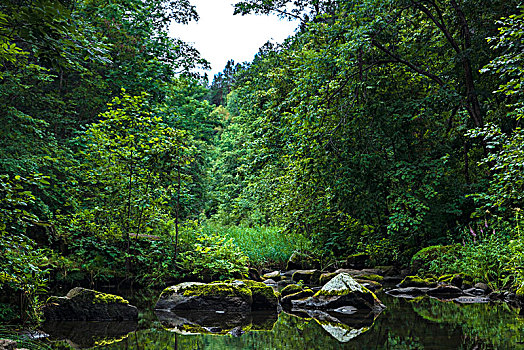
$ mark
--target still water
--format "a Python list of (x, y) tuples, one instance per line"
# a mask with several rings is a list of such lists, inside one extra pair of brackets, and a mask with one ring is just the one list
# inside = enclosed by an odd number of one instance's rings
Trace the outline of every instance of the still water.
[(89, 348), (110, 350), (135, 349), (272, 349), (421, 349), (524, 349), (524, 320), (505, 304), (472, 304), (464, 305), (432, 299), (410, 300), (394, 298), (383, 294), (378, 295), (387, 308), (374, 319), (364, 318), (338, 324), (335, 319), (320, 321), (310, 317), (300, 317), (283, 312), (279, 315), (252, 315), (242, 321), (245, 326), (230, 330), (239, 321), (225, 315), (218, 320), (225, 326), (214, 325), (200, 330), (226, 334), (186, 334), (198, 332), (198, 327), (175, 331), (180, 320), (170, 320), (163, 315), (155, 315), (149, 311), (143, 311), (139, 323), (67, 323), (47, 325), (45, 331), (52, 335), (51, 349)]

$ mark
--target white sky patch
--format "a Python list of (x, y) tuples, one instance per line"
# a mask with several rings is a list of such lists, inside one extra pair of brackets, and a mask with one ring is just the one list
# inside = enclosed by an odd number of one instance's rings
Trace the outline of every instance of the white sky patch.
[(289, 36), (293, 34), (298, 25), (297, 21), (280, 20), (277, 16), (253, 15), (242, 16), (238, 15), (233, 16), (235, 0), (193, 0), (191, 2), (195, 5), (200, 18), (198, 22), (192, 22), (188, 25), (173, 23), (170, 28), (170, 36), (179, 38), (194, 45), (200, 52), (202, 56), (210, 62), (212, 69), (207, 72), (211, 81), (215, 74), (222, 71), (229, 59), (233, 59), (237, 63), (252, 61), (259, 48), (268, 41), (277, 42), (282, 42)]

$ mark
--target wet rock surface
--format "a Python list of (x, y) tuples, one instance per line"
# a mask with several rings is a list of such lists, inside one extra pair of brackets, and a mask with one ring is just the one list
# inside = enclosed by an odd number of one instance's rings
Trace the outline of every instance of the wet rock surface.
[(276, 310), (278, 303), (278, 299), (273, 289), (265, 283), (247, 280), (236, 280), (228, 282), (215, 282), (206, 284), (197, 282), (187, 282), (166, 288), (161, 294), (156, 304), (155, 309), (169, 311), (180, 311), (185, 310), (230, 312), (249, 312), (253, 310)]
[(49, 298), (43, 308), (44, 319), (47, 321), (113, 321), (138, 320), (138, 311), (136, 307), (129, 304), (127, 300), (115, 295), (103, 293), (88, 289), (77, 287), (69, 291), (66, 297), (58, 297), (54, 296)]
[(318, 309), (323, 310), (334, 309), (346, 306), (352, 306), (358, 309), (376, 310), (380, 310), (384, 308), (380, 301), (372, 292), (358, 283), (348, 273), (340, 273), (326, 284), (312, 297), (302, 300), (296, 300), (292, 301), (293, 309)]

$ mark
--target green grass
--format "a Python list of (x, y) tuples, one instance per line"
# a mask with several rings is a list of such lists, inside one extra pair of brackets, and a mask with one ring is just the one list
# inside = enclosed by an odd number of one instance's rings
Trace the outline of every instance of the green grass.
[(304, 236), (297, 234), (284, 234), (281, 228), (275, 227), (257, 227), (251, 228), (239, 226), (229, 227), (224, 227), (212, 225), (204, 225), (202, 229), (205, 234), (218, 234), (229, 238), (233, 238), (234, 242), (249, 259), (251, 265), (259, 267), (262, 266), (280, 266), (284, 265), (295, 250), (299, 250), (306, 251), (310, 249), (311, 244)]

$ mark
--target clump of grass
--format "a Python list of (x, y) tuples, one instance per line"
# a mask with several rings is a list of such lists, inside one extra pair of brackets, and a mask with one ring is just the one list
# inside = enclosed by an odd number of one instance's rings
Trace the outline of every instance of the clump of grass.
[(38, 339), (32, 339), (26, 335), (22, 335), (19, 329), (13, 326), (4, 325), (0, 325), (0, 339), (7, 339), (12, 340), (17, 342), (17, 348), (25, 348), (31, 350), (51, 350), (51, 347), (45, 344), (44, 340)]
[(211, 225), (204, 225), (202, 228), (204, 233), (210, 234), (214, 233), (224, 237), (232, 238), (234, 242), (249, 259), (251, 265), (256, 267), (272, 265), (270, 266), (284, 265), (295, 250), (308, 251), (311, 244), (305, 237), (299, 234), (284, 234), (282, 229), (277, 227), (254, 227), (252, 228), (240, 226), (227, 227)]

